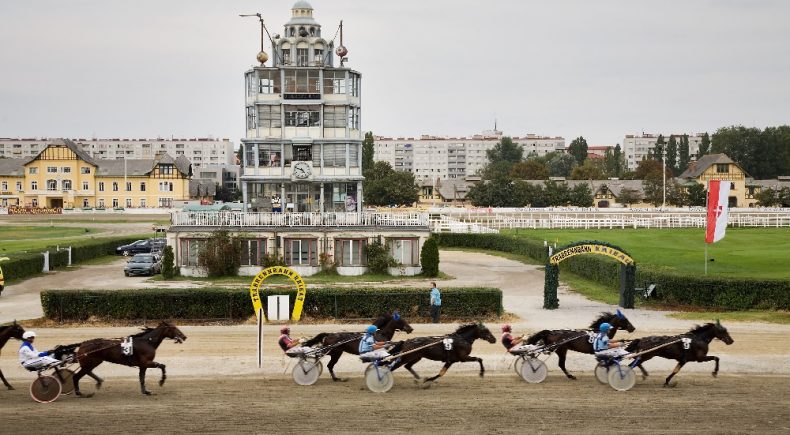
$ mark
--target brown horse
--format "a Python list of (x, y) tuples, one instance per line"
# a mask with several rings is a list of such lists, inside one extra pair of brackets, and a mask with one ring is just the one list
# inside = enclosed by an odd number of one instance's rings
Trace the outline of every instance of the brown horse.
[(132, 336), (132, 355), (124, 355), (122, 347), (122, 339), (93, 339), (80, 344), (77, 356), (81, 368), (73, 377), (76, 396), (81, 394), (79, 387), (79, 380), (86, 375), (90, 376), (97, 381), (97, 389), (101, 386), (103, 380), (92, 373), (93, 369), (105, 361), (123, 365), (139, 367), (139, 376), (141, 392), (146, 396), (152, 393), (145, 388), (145, 373), (148, 368), (160, 368), (162, 372), (162, 377), (158, 385), (163, 386), (166, 379), (165, 365), (154, 361), (157, 348), (164, 339), (173, 339), (179, 344), (188, 338), (174, 325), (163, 320), (156, 328), (144, 328), (142, 332)]
[[(11, 325), (0, 326), (0, 351), (11, 337), (22, 341), (22, 336), (25, 331), (15, 320)], [(0, 371), (0, 379), (7, 388), (9, 390), (14, 390), (14, 388), (8, 383), (1, 370)]]
[[(649, 336), (634, 340), (625, 348), (630, 352), (637, 352), (648, 351), (637, 358), (636, 366), (642, 371), (643, 379), (647, 377), (648, 373), (641, 364), (654, 357), (659, 357), (676, 360), (677, 364), (673, 371), (665, 380), (664, 386), (675, 386), (669, 382), (688, 361), (698, 362), (715, 361), (715, 367), (712, 374), (715, 378), (719, 370), (719, 357), (707, 355), (710, 342), (714, 339), (718, 339), (729, 345), (734, 342), (727, 330), (717, 319), (716, 323), (707, 323), (701, 326), (696, 326), (685, 334), (674, 336)], [(652, 347), (657, 349), (651, 352)], [(664, 343), (669, 345), (661, 347)]]
[(612, 326), (608, 333), (609, 339), (613, 338), (617, 331), (621, 328), (625, 329), (629, 332), (633, 332), (636, 329), (619, 309), (616, 313), (604, 312), (591, 324), (588, 330), (543, 330), (529, 337), (527, 341), (528, 344), (536, 344), (541, 343), (546, 346), (559, 345), (552, 350), (558, 355), (559, 362), (559, 366), (569, 379), (576, 379), (576, 377), (569, 373), (565, 367), (566, 355), (568, 350), (589, 354), (594, 354), (593, 346), (588, 332), (597, 333), (602, 323), (608, 323)]
[[(344, 352), (350, 353), (355, 355), (359, 355), (359, 344), (363, 334), (352, 332), (341, 332), (337, 333), (321, 333), (305, 342), (305, 346), (312, 346), (320, 343), (322, 346), (336, 346), (328, 353), (330, 356), (330, 362), (326, 364), (333, 381), (345, 381), (346, 379), (340, 378), (335, 375), (333, 368)], [(381, 315), (373, 324), (379, 328), (375, 335), (376, 341), (390, 341), (397, 330), (404, 330), (407, 334), (412, 332), (413, 328), (397, 313)]]

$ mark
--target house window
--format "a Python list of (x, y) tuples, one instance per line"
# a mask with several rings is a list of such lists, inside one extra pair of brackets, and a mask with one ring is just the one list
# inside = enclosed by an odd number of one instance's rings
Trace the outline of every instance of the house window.
[(367, 266), (367, 258), (365, 250), (367, 242), (367, 239), (335, 239), (335, 259), (339, 264), (341, 266)]
[(285, 259), (286, 265), (293, 266), (301, 265), (306, 266), (317, 266), (318, 253), (317, 252), (317, 239), (285, 239)]
[(346, 94), (346, 86), (345, 71), (325, 71), (324, 76), (324, 94)]
[(265, 240), (251, 239), (243, 239), (241, 242), (241, 257), (240, 265), (245, 266), (254, 266), (261, 265), (261, 257), (264, 252), (265, 254), (266, 244)]
[(348, 107), (348, 127), (352, 129), (360, 129), (359, 124), (360, 108), (354, 107)]
[(128, 182), (127, 180), (126, 185), (126, 190), (127, 192), (131, 192), (132, 190), (132, 182)]
[(324, 144), (323, 158), (325, 167), (345, 167), (346, 161), (346, 144)]
[(180, 266), (198, 266), (198, 258), (200, 250), (205, 246), (206, 240), (200, 239), (180, 239)]
[(145, 198), (141, 198), (140, 201), (140, 207), (142, 208), (146, 207), (146, 200)]
[(316, 94), (320, 92), (319, 85), (319, 75), (318, 70), (286, 70), (285, 75), (285, 93)]
[(30, 175), (34, 175), (38, 173), (37, 170), (39, 168), (35, 167), (30, 167), (28, 170)]
[(114, 191), (118, 191), (119, 189), (118, 182), (113, 182), (112, 185), (112, 190)]
[(90, 206), (89, 201), (89, 199), (87, 198), (83, 198), (83, 207), (88, 207)]
[[(314, 61), (318, 64), (323, 64), (324, 60), (324, 53), (323, 49), (314, 49)], [(311, 32), (312, 34), (313, 30), (311, 27)]]
[(89, 190), (89, 182), (85, 181), (83, 181), (82, 184), (82, 190), (85, 191)]
[(281, 117), (281, 111), (279, 105), (263, 105), (258, 107), (258, 115), (259, 123), (260, 127), (265, 128), (279, 128), (282, 126)]
[(146, 184), (145, 182), (141, 182), (140, 185), (140, 190), (141, 192), (145, 192), (146, 190)]
[(4, 191), (8, 191), (8, 183), (7, 181), (3, 181), (1, 186), (0, 189), (0, 190)]
[(19, 180), (16, 184), (17, 191), (22, 191), (23, 189), (23, 183), (20, 181)]
[(158, 202), (159, 206), (159, 207), (168, 208), (172, 206), (172, 198), (159, 198)]
[(119, 200), (117, 198), (113, 198), (112, 201), (112, 207), (114, 208), (118, 208), (119, 204)]
[(46, 184), (48, 192), (49, 191), (56, 191), (57, 189), (57, 180), (47, 180)]
[(728, 173), (729, 171), (729, 165), (727, 164), (716, 164), (716, 172), (719, 173)]
[(280, 166), (281, 158), (281, 149), (280, 145), (266, 144), (259, 144), (258, 147), (258, 160), (259, 158), (258, 166)]
[(98, 190), (101, 192), (105, 191), (105, 187), (104, 182), (99, 182), (98, 186)]
[(31, 190), (35, 191), (36, 190), (38, 189), (37, 181), (32, 181), (31, 184)]
[[(171, 175), (174, 173), (173, 166), (174, 165), (166, 164), (161, 164), (163, 165), (159, 165), (159, 170), (160, 174), (167, 175)], [(183, 151), (180, 153), (183, 154)]]
[(57, 173), (57, 167), (47, 167), (47, 173)]
[(250, 130), (255, 129), (257, 125), (256, 114), (256, 112), (255, 107), (251, 106), (247, 108), (247, 129)]
[(346, 106), (324, 106), (324, 127), (331, 128), (345, 128), (347, 124)]
[[(291, 63), (290, 48), (283, 48), (281, 52), (282, 64), (287, 65)], [(293, 36), (293, 28), (291, 31), (292, 35), (290, 36)]]
[(259, 71), (260, 77), (260, 84), (259, 93), (264, 94), (280, 94), (280, 71)]
[(356, 74), (351, 74), (349, 78), (350, 83), (351, 87), (351, 92), (352, 96), (358, 97), (359, 96), (360, 86), (360, 76)]
[(61, 172), (64, 173), (71, 173), (71, 168), (69, 167), (61, 167)]
[(125, 202), (126, 202), (126, 208), (131, 208), (132, 206), (132, 200), (131, 198), (127, 198)]
[(64, 191), (71, 190), (72, 188), (72, 184), (71, 180), (63, 180), (62, 183), (62, 190)]
[(293, 148), (293, 161), (312, 161), (312, 145), (302, 145), (298, 146), (296, 144)]
[(318, 106), (286, 106), (285, 119), (286, 126), (310, 127), (319, 126), (320, 120), (320, 114)]
[(169, 192), (173, 191), (173, 183), (171, 182), (160, 182), (159, 185), (159, 191), (162, 192)]
[(34, 207), (38, 207), (38, 200), (37, 198), (33, 198), (31, 202), (33, 208)]
[(389, 239), (387, 242), (390, 254), (400, 265), (407, 266), (415, 266), (419, 265), (419, 240), (416, 238), (406, 238), (402, 239)]
[(304, 48), (297, 48), (297, 66), (308, 66), (308, 49)]

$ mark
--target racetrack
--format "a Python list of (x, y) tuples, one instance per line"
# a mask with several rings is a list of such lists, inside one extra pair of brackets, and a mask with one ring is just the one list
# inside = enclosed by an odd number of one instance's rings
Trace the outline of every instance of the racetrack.
[(364, 388), (360, 375), (346, 382), (334, 383), (323, 376), (314, 386), (300, 387), (284, 376), (249, 376), (182, 378), (169, 378), (164, 387), (154, 385), (159, 374), (152, 373), (150, 387), (156, 395), (148, 397), (141, 395), (134, 379), (110, 380), (93, 398), (79, 399), (68, 395), (49, 405), (32, 404), (25, 389), (0, 393), (0, 433), (16, 432), (22, 427), (37, 427), (46, 432), (77, 433), (137, 432), (142, 433), (327, 433), (381, 431), (395, 433), (508, 433), (536, 431), (558, 433), (658, 432), (663, 433), (786, 433), (790, 428), (790, 376), (724, 375), (716, 379), (700, 373), (689, 376), (676, 388), (662, 388), (658, 379), (638, 383), (630, 392), (618, 392), (597, 383), (589, 373), (572, 382), (552, 375), (543, 384), (531, 385), (520, 381), (515, 374), (501, 372), (484, 378), (452, 372), (429, 390), (416, 388), (407, 372), (398, 374), (394, 388), (386, 394), (371, 393)]

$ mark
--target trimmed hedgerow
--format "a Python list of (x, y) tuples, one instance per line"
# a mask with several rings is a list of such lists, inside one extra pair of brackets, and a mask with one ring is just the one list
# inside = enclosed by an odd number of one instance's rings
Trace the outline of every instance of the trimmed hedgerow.
[[(246, 290), (219, 288), (185, 289), (77, 290), (47, 290), (41, 293), (41, 302), (46, 317), (55, 320), (79, 321), (91, 318), (108, 319), (161, 319), (165, 318), (198, 319), (229, 319), (246, 318), (254, 315), (249, 294)], [(395, 309), (408, 316), (429, 316), (429, 292), (424, 289), (392, 288), (321, 288), (307, 290), (302, 317), (327, 318), (370, 318)], [(477, 318), (488, 315), (499, 315), (503, 313), (501, 289), (471, 286), (470, 288), (443, 288), (442, 293), (442, 315), (452, 318)], [(264, 302), (269, 294), (289, 295), (292, 302), (297, 292), (293, 287), (271, 288), (260, 295)]]

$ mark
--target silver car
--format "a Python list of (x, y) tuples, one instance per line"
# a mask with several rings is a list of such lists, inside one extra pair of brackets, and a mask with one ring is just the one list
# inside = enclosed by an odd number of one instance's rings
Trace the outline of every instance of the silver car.
[(143, 275), (150, 276), (161, 272), (161, 264), (160, 260), (157, 256), (150, 254), (137, 254), (128, 261), (124, 268), (124, 272), (125, 276)]

